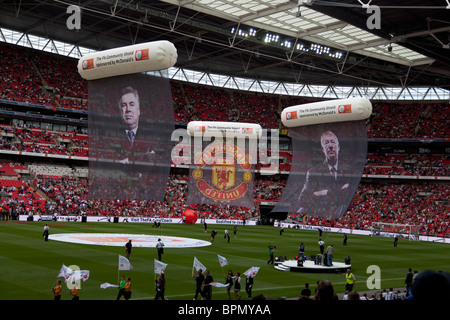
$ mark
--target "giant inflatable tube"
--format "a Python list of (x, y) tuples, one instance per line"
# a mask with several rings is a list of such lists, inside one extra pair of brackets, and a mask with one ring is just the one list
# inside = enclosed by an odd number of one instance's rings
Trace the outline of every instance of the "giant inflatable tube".
[(259, 124), (247, 123), (226, 122), (216, 121), (190, 121), (187, 126), (187, 133), (191, 136), (202, 134), (204, 136), (216, 136), (221, 133), (221, 134), (233, 136), (237, 138), (243, 138), (247, 137), (260, 138), (262, 134), (262, 128)]
[(101, 51), (83, 56), (78, 63), (78, 72), (85, 80), (92, 80), (121, 75), (166, 69), (173, 66), (177, 60), (177, 51), (174, 45), (170, 41), (162, 40), (122, 47)]
[(353, 121), (367, 119), (372, 114), (372, 104), (367, 98), (349, 98), (347, 99), (331, 100), (305, 104), (288, 107), (283, 110), (281, 116), (282, 123), (287, 127), (294, 127), (310, 125), (314, 124), (349, 121)]

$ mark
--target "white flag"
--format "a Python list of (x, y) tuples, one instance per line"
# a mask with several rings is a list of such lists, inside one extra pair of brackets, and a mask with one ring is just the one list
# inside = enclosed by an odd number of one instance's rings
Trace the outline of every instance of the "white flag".
[(132, 270), (133, 268), (129, 261), (126, 257), (119, 255), (119, 260), (118, 269), (121, 270)]
[(82, 280), (84, 282), (88, 280), (90, 275), (90, 271), (88, 270), (73, 270), (72, 273), (66, 273), (65, 278), (65, 282), (74, 283), (75, 281)]
[(154, 272), (155, 274), (159, 274), (164, 273), (167, 266), (167, 264), (161, 262), (161, 261), (154, 259)]
[(66, 275), (71, 275), (73, 272), (73, 270), (63, 264), (59, 272), (57, 277), (64, 277), (65, 279)]
[(119, 287), (118, 285), (114, 285), (109, 283), (104, 283), (100, 285), (101, 290), (102, 289), (105, 289), (111, 287)]
[(194, 261), (193, 265), (197, 271), (200, 269), (202, 269), (203, 272), (204, 270), (205, 272), (206, 268), (196, 257), (194, 257)]
[(215, 287), (228, 287), (229, 285), (230, 284), (225, 284), (214, 282), (212, 282), (209, 284)]
[(66, 273), (64, 278), (65, 278), (64, 280), (67, 284), (67, 282), (72, 283), (76, 280), (74, 280), (72, 279), (73, 273), (69, 274)]
[(90, 276), (90, 271), (88, 270), (81, 270), (79, 271), (80, 277), (80, 279), (84, 280), (82, 281), (84, 282), (88, 280)]
[(226, 258), (222, 256), (218, 255), (219, 262), (221, 267), (223, 267), (229, 264), (228, 263), (228, 262)]
[(258, 272), (260, 268), (261, 267), (251, 267), (251, 268), (244, 272), (243, 274), (247, 276), (248, 277), (252, 277), (256, 276), (256, 275)]

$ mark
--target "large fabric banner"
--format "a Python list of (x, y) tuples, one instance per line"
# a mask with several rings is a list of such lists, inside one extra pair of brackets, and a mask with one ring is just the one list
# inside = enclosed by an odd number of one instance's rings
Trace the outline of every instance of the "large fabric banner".
[(174, 129), (172, 97), (169, 79), (145, 74), (132, 74), (89, 81), (89, 179), (90, 183), (88, 195), (89, 199), (126, 199), (163, 201), (171, 163), (171, 150), (173, 146), (170, 137)]
[(362, 175), (367, 156), (367, 137), (365, 120), (353, 121), (312, 125), (291, 128), (290, 131), (292, 139), (293, 151), (292, 165), (286, 186), (280, 199), (272, 212), (288, 212), (301, 213), (333, 219), (337, 219), (343, 216), (351, 202), (358, 186)]
[[(190, 165), (188, 204), (221, 204), (245, 207), (248, 208), (254, 208), (253, 183), (254, 167), (249, 156), (249, 147), (232, 139), (218, 139), (211, 143), (203, 142), (195, 144), (203, 148), (197, 151), (194, 146), (194, 157), (193, 164)], [(242, 140), (239, 142), (246, 142)]]

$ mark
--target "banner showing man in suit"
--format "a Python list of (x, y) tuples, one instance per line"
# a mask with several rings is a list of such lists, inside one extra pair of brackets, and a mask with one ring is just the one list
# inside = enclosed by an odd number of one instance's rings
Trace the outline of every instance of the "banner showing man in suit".
[(287, 184), (278, 205), (274, 208), (273, 212), (295, 212), (335, 219), (342, 217), (345, 213), (352, 200), (360, 181), (367, 155), (367, 139), (365, 121), (348, 121), (350, 122), (331, 123), (292, 128), (293, 162)]
[(88, 194), (90, 199), (163, 200), (170, 167), (172, 143), (170, 139), (174, 127), (172, 97), (169, 80), (165, 78), (143, 74), (133, 74), (89, 81), (89, 150), (90, 154), (89, 169), (89, 175), (90, 185)]

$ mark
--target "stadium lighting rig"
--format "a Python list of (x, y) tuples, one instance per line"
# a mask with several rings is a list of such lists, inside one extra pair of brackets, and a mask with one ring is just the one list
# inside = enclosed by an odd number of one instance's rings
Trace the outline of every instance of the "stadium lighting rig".
[(258, 31), (253, 28), (239, 27), (240, 28), (232, 27), (229, 32), (239, 38), (265, 43), (263, 44), (282, 48), (286, 50), (300, 52), (339, 60), (343, 59), (344, 54), (340, 51), (317, 43), (311, 43), (304, 41), (301, 42), (297, 40), (289, 38), (286, 38), (276, 33), (264, 31)]

